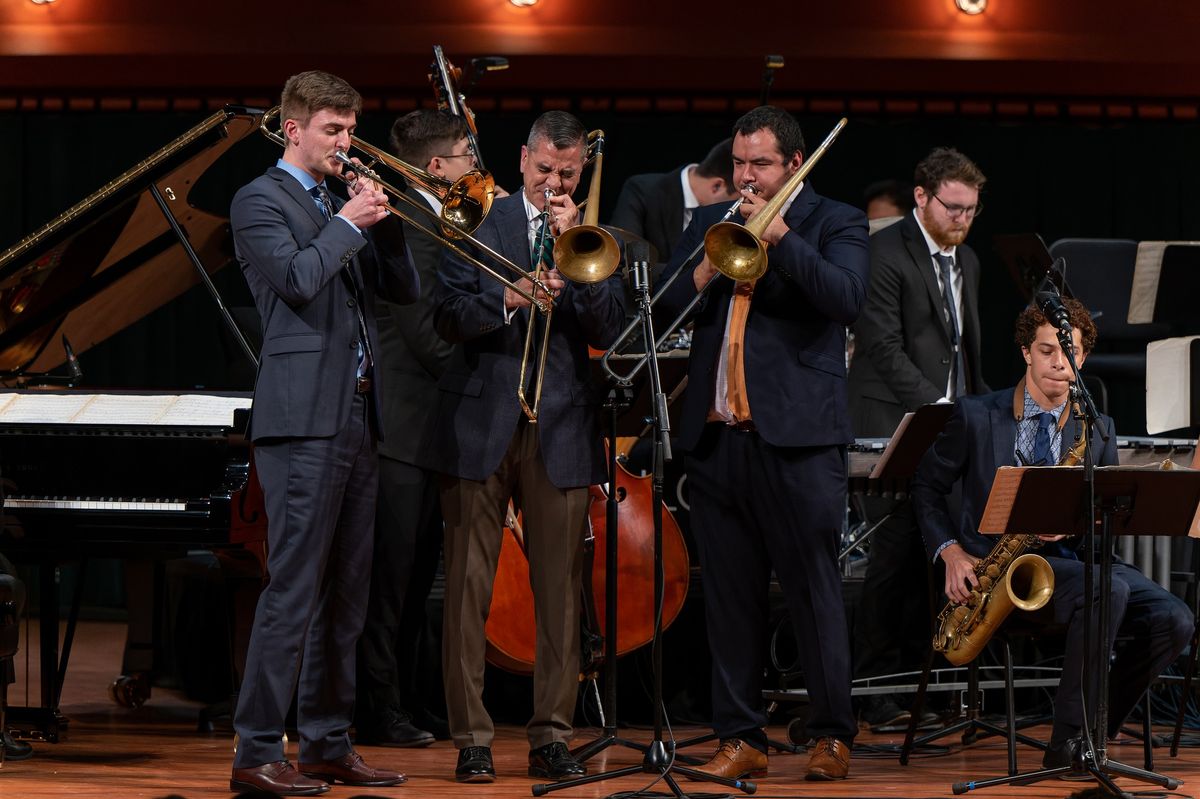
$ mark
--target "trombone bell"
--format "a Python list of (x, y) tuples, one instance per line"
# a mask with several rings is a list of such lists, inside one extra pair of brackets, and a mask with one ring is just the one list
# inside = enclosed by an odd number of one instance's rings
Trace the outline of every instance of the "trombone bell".
[(735, 281), (746, 281), (755, 280), (763, 276), (767, 269), (768, 258), (765, 243), (744, 226), (731, 222), (721, 222), (710, 227), (705, 235), (704, 242), (705, 253), (716, 270)]
[(593, 225), (581, 225), (564, 231), (554, 243), (554, 260), (556, 268), (560, 273), (573, 282), (588, 284), (602, 281), (612, 275), (620, 262), (620, 248), (612, 234), (600, 227)]

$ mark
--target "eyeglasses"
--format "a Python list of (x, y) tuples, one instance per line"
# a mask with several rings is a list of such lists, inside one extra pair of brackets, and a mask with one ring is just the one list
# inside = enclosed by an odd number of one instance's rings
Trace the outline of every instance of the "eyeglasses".
[(963, 206), (955, 204), (948, 204), (941, 200), (934, 192), (930, 195), (939, 202), (946, 211), (947, 215), (952, 219), (957, 219), (965, 214), (969, 218), (976, 218), (982, 213), (983, 207), (981, 202), (971, 206)]
[(444, 159), (459, 158), (469, 158), (473, 160), (477, 157), (472, 151), (467, 153), (460, 154), (440, 155), (433, 156)]

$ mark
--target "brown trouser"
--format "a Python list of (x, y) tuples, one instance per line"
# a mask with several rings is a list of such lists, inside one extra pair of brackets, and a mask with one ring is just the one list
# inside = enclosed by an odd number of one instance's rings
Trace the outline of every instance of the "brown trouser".
[(443, 642), (443, 664), (449, 726), (456, 748), (491, 745), (495, 729), (482, 701), (485, 659), (485, 628), (502, 538), (502, 530), (509, 499), (523, 512), (524, 533), (537, 623), (534, 674), (534, 709), (526, 731), (532, 748), (570, 739), (578, 683), (582, 549), (589, 494), (588, 487), (560, 489), (550, 483), (538, 445), (537, 425), (521, 424), (496, 472), (483, 482), (443, 477), (441, 495), (445, 526), (444, 552), (446, 576)]

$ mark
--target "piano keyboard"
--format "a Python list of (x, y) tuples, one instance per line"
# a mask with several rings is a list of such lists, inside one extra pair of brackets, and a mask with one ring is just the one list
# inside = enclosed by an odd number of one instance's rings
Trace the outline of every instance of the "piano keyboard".
[(3, 505), (4, 509), (23, 509), (97, 511), (147, 512), (185, 512), (189, 510), (187, 501), (175, 499), (48, 497), (16, 497), (10, 496), (5, 498)]

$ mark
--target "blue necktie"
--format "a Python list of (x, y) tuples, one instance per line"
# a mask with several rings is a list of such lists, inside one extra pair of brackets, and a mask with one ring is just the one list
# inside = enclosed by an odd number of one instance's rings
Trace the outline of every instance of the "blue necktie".
[(1043, 412), (1038, 415), (1038, 427), (1035, 438), (1031, 461), (1030, 465), (1041, 466), (1054, 465), (1051, 461), (1051, 449), (1052, 431), (1055, 425), (1055, 419), (1053, 413)]
[(332, 219), (334, 212), (331, 198), (326, 187), (322, 184), (318, 184), (309, 191), (317, 201), (321, 211), (327, 220)]
[(954, 260), (952, 256), (935, 252), (934, 257), (938, 264), (950, 331), (950, 341), (955, 353), (952, 367), (954, 394), (950, 399), (956, 399), (966, 394), (965, 371), (965, 362), (957, 313), (957, 302), (954, 294), (953, 273)]

